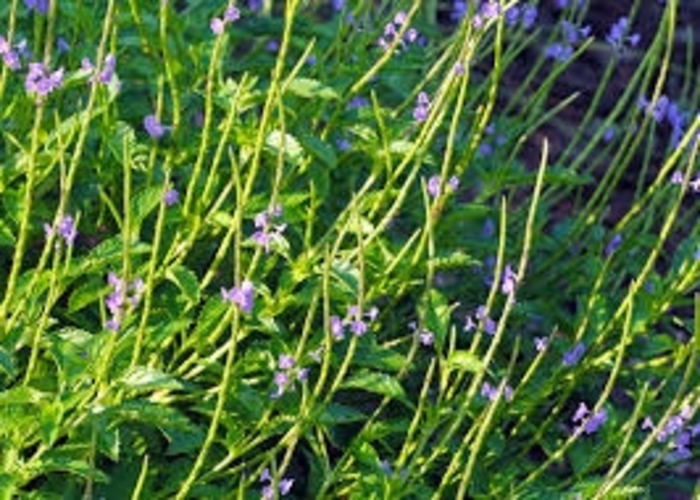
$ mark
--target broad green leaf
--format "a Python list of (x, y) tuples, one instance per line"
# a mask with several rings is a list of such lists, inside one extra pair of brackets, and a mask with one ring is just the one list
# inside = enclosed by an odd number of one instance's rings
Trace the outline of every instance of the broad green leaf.
[(447, 365), (450, 370), (455, 370), (473, 373), (478, 373), (484, 369), (484, 365), (481, 359), (480, 359), (474, 354), (464, 350), (457, 350), (452, 352), (447, 359)]
[(377, 394), (401, 401), (409, 406), (413, 406), (408, 399), (400, 383), (393, 377), (387, 374), (369, 371), (365, 371), (356, 374), (347, 379), (341, 386), (346, 389), (358, 389)]
[(337, 157), (333, 148), (314, 135), (302, 134), (299, 139), (305, 150), (309, 152), (313, 156), (318, 159), (330, 169), (334, 169), (337, 165), (338, 161)]
[(366, 420), (367, 415), (353, 407), (337, 403), (330, 403), (324, 410), (319, 419), (319, 423), (326, 425), (336, 425), (362, 421)]
[(178, 287), (182, 294), (188, 302), (193, 303), (199, 302), (200, 298), (199, 283), (196, 274), (188, 268), (179, 264), (170, 268), (166, 272), (166, 278), (173, 282)]
[(267, 137), (265, 141), (265, 145), (275, 157), (282, 150), (285, 160), (295, 166), (301, 163), (304, 155), (304, 151), (298, 140), (292, 135), (274, 129)]
[(177, 390), (182, 388), (182, 384), (171, 375), (150, 367), (136, 366), (119, 380), (119, 384), (128, 389), (139, 391), (166, 390)]
[(303, 78), (296, 78), (287, 85), (286, 90), (291, 93), (304, 98), (311, 99), (336, 100), (340, 97), (339, 96), (336, 91), (332, 88), (315, 79)]
[(134, 236), (136, 236), (143, 222), (150, 213), (158, 206), (162, 199), (163, 191), (161, 186), (154, 186), (144, 190), (137, 194), (131, 201), (131, 220)]

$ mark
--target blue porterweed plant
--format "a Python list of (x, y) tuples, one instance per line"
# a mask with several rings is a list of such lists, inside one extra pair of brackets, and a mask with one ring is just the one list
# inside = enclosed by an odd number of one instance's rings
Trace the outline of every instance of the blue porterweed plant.
[(700, 492), (692, 467), (700, 457), (700, 228), (698, 220), (700, 120), (692, 23), (698, 20), (677, 2), (639, 2), (602, 23), (586, 1), (347, 2), (322, 0), (277, 2), (14, 0), (0, 6), (0, 493), (3, 498), (647, 498), (692, 497)]

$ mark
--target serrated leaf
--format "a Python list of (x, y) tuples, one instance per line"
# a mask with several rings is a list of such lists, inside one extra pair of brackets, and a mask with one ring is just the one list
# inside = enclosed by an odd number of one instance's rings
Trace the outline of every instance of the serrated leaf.
[(79, 285), (71, 294), (68, 301), (68, 308), (69, 312), (73, 313), (78, 311), (95, 302), (100, 301), (101, 293), (105, 288), (106, 284), (103, 280), (95, 279), (88, 279), (86, 283)]
[(455, 370), (473, 373), (479, 373), (484, 369), (484, 365), (480, 358), (479, 358), (474, 354), (468, 351), (462, 350), (456, 350), (451, 353), (447, 359), (447, 365), (450, 370)]
[(166, 390), (177, 390), (182, 388), (182, 384), (178, 381), (173, 376), (156, 369), (148, 367), (138, 366), (135, 367), (119, 380), (119, 384), (128, 389), (139, 391)]
[(285, 160), (295, 166), (301, 163), (304, 153), (302, 146), (296, 138), (290, 134), (276, 130), (271, 132), (266, 138), (265, 143), (266, 147), (270, 150), (272, 154), (276, 156), (281, 150), (285, 159)]
[(289, 83), (286, 88), (287, 91), (300, 97), (310, 99), (337, 100), (339, 96), (336, 91), (332, 88), (315, 79), (305, 78), (296, 78)]
[(413, 406), (408, 399), (400, 383), (394, 378), (387, 374), (375, 372), (366, 371), (354, 375), (347, 379), (341, 386), (346, 389), (358, 389), (388, 397), (402, 402), (411, 407)]
[(367, 419), (367, 415), (353, 407), (344, 405), (339, 403), (331, 403), (323, 411), (319, 418), (319, 423), (326, 425), (335, 425), (363, 421)]
[(131, 221), (134, 232), (137, 233), (146, 217), (157, 207), (162, 199), (163, 189), (159, 186), (153, 186), (142, 191), (135, 196), (131, 202)]
[(333, 169), (337, 166), (338, 160), (334, 149), (317, 137), (312, 135), (304, 134), (299, 137), (299, 139), (305, 150), (325, 164), (328, 168)]
[(191, 303), (197, 303), (200, 299), (199, 283), (196, 274), (188, 268), (182, 265), (177, 265), (166, 270), (166, 278), (173, 282), (178, 288), (187, 301)]

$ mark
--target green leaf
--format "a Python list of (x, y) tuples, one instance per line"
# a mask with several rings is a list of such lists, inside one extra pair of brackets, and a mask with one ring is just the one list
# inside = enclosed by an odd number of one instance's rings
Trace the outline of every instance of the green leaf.
[(298, 140), (292, 135), (276, 130), (273, 130), (267, 137), (265, 141), (265, 145), (275, 157), (281, 151), (286, 161), (295, 166), (299, 165), (303, 159), (304, 151)]
[(72, 313), (76, 312), (91, 304), (99, 301), (106, 286), (105, 280), (94, 278), (87, 278), (86, 282), (78, 286), (71, 294), (68, 301), (68, 310)]
[(303, 78), (296, 78), (287, 85), (286, 90), (291, 93), (303, 98), (312, 99), (335, 100), (339, 99), (338, 93), (332, 88), (315, 79)]
[(399, 382), (394, 378), (389, 375), (382, 373), (365, 371), (352, 376), (343, 383), (342, 387), (346, 389), (358, 389), (377, 394), (401, 401), (408, 406), (413, 407)]
[(15, 244), (15, 238), (10, 229), (4, 222), (5, 221), (0, 220), (0, 247), (13, 247)]
[(468, 351), (462, 350), (455, 350), (447, 357), (447, 365), (450, 370), (466, 371), (472, 373), (478, 373), (485, 369), (483, 362), (474, 354)]
[(330, 403), (323, 411), (319, 418), (319, 423), (326, 425), (331, 425), (344, 424), (363, 421), (367, 418), (366, 414), (358, 410), (353, 407), (344, 405), (339, 403)]
[(199, 283), (196, 274), (188, 268), (179, 264), (166, 270), (166, 278), (173, 282), (179, 289), (186, 300), (190, 303), (197, 303), (200, 299)]
[(162, 199), (163, 189), (159, 186), (153, 186), (142, 191), (135, 196), (131, 202), (131, 220), (134, 236), (138, 235), (138, 231), (139, 231), (143, 222), (150, 213), (158, 206)]
[(317, 137), (309, 134), (301, 134), (299, 139), (305, 150), (323, 163), (329, 168), (333, 169), (337, 166), (338, 160), (334, 149)]
[(119, 384), (128, 389), (139, 391), (166, 390), (177, 390), (182, 388), (182, 384), (172, 376), (159, 370), (149, 367), (137, 366), (132, 369), (124, 376), (119, 380)]
[(422, 326), (435, 335), (438, 347), (442, 346), (443, 342), (447, 335), (450, 322), (451, 310), (445, 297), (439, 292), (433, 289), (431, 289), (421, 297), (421, 301), (418, 307), (418, 311)]

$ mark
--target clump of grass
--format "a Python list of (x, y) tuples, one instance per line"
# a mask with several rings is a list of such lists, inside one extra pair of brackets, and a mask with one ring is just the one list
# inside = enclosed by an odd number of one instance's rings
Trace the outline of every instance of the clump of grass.
[[(677, 63), (677, 1), (669, 1), (654, 38), (646, 40), (634, 30), (641, 3), (600, 37), (585, 25), (585, 5), (559, 1), (555, 28), (539, 22), (536, 2), (453, 2), (448, 30), (436, 22), (444, 5), (417, 1), (404, 10), (390, 2), (249, 2), (247, 6), (194, 2), (108, 2), (90, 8), (80, 1), (14, 1), (0, 10), (2, 25), (0, 216), (0, 432), (1, 496), (140, 498), (502, 498), (663, 496), (669, 474), (698, 455), (700, 316), (698, 214), (699, 93), (689, 84), (673, 96), (665, 81)], [(592, 49), (609, 54), (599, 86), (564, 144), (552, 142), (545, 127), (582, 101), (577, 93), (556, 99), (555, 86)], [(611, 111), (599, 107), (619, 59), (636, 56), (640, 63)], [(503, 83), (525, 54), (536, 55), (518, 86)], [(692, 481), (678, 476), (673, 488), (691, 493)], [(684, 79), (692, 78), (693, 53), (687, 49)]]

